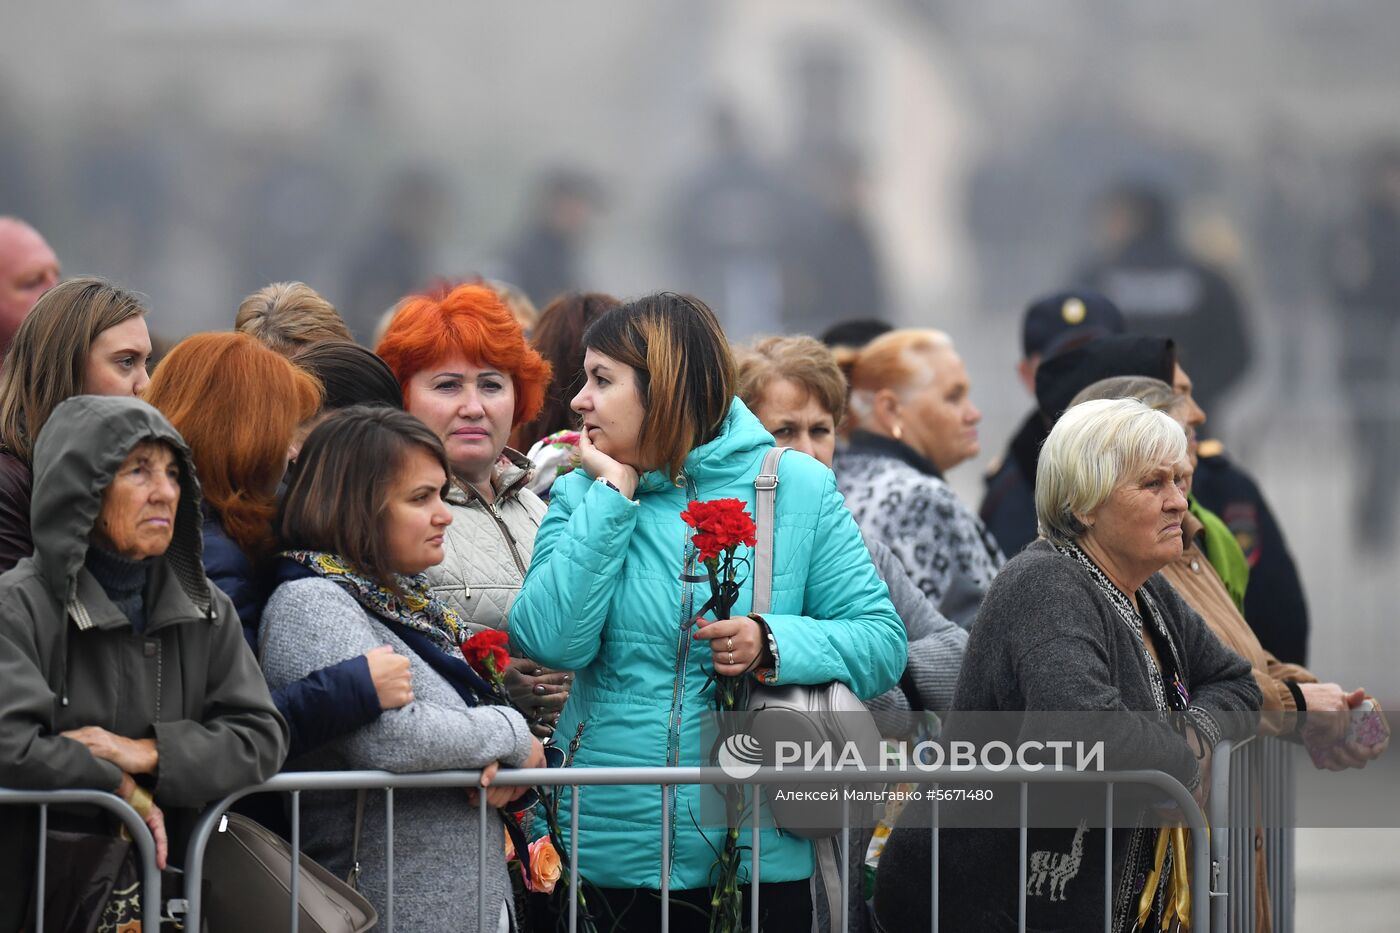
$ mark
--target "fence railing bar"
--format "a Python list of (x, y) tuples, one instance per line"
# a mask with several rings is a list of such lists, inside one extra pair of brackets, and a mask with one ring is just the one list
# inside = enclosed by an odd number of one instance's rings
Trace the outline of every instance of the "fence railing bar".
[[(932, 810), (930, 836), (931, 860), (932, 864), (931, 875), (931, 933), (938, 933), (939, 925), (939, 804), (936, 794), (931, 794)], [(940, 785), (932, 784), (931, 789), (937, 789)]]
[(37, 898), (36, 911), (37, 930), (45, 931), (45, 911), (47, 844), (48, 804), (40, 804), (40, 812), (38, 834)]
[(667, 804), (668, 785), (662, 784), (661, 789), (661, 899), (662, 905), (661, 928), (662, 933), (669, 933), (670, 869), (670, 813)]
[(1113, 873), (1112, 869), (1113, 847), (1113, 807), (1114, 785), (1111, 781), (1106, 783), (1105, 792), (1105, 828), (1104, 832), (1105, 844), (1104, 921), (1104, 933), (1112, 933), (1112, 917)]
[[(1235, 766), (1239, 773), (1237, 795), (1239, 809), (1231, 812), (1242, 825), (1239, 837), (1241, 858), (1239, 858), (1241, 875), (1242, 904), (1245, 914), (1245, 921), (1253, 930), (1257, 913), (1255, 901), (1259, 879), (1255, 872), (1256, 856), (1254, 845), (1256, 830), (1261, 828), (1263, 807), (1256, 808), (1251, 786), (1255, 780), (1254, 763), (1254, 745), (1244, 747), (1242, 760)], [(1267, 883), (1267, 874), (1263, 882)]]
[(751, 867), (751, 931), (760, 931), (759, 919), (760, 915), (759, 907), (760, 901), (760, 835), (761, 831), (760, 810), (760, 785), (753, 785), (752, 793)]
[(849, 903), (850, 885), (849, 873), (850, 865), (850, 848), (849, 785), (842, 784), (842, 808), (843, 812), (840, 853), (840, 893), (839, 902), (841, 910), (841, 919), (840, 928), (843, 933), (849, 933), (849, 919), (850, 907)]
[(569, 933), (577, 933), (577, 918), (579, 894), (578, 885), (578, 835), (581, 785), (571, 784), (570, 847), (570, 888)]
[[(483, 787), (478, 790), (478, 884), (482, 883), (486, 877), (487, 826), (488, 816), (487, 790)], [(480, 893), (476, 898), (477, 926), (478, 931), (485, 931), (484, 920), (485, 899)], [(504, 844), (498, 840), (497, 845)], [(528, 852), (521, 856), (526, 857)]]
[(393, 933), (395, 923), (394, 912), (394, 888), (395, 884), (394, 865), (394, 787), (385, 787), (385, 821), (386, 833), (385, 856), (386, 884), (386, 933)]
[(291, 876), (289, 885), (290, 895), (290, 913), (289, 928), (292, 933), (298, 933), (300, 908), (299, 894), (300, 890), (300, 791), (293, 790), (291, 796), (292, 807), (291, 824)]
[(1020, 785), (1019, 849), (1018, 872), (1019, 881), (1018, 898), (1018, 933), (1027, 933), (1027, 889), (1028, 879), (1027, 875), (1028, 843), (1028, 800), (1029, 784), (1023, 781)]

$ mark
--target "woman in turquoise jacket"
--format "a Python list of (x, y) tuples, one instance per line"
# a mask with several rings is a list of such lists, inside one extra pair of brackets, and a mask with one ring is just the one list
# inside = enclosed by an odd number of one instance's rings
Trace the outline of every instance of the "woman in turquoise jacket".
[[(509, 616), (513, 648), (551, 667), (576, 671), (575, 687), (555, 732), (561, 745), (577, 737), (576, 767), (692, 766), (710, 763), (702, 729), (715, 705), (709, 675), (752, 673), (776, 684), (844, 682), (865, 699), (895, 685), (907, 661), (904, 630), (828, 468), (796, 452), (780, 461), (771, 612), (750, 618), (751, 592), (746, 582), (730, 618), (689, 624), (710, 595), (708, 584), (683, 583), (682, 574), (703, 573), (681, 515), (691, 500), (741, 499), (754, 515), (754, 479), (774, 439), (735, 395), (735, 365), (714, 313), (697, 300), (668, 293), (646, 297), (606, 313), (584, 333), (586, 381), (571, 405), (582, 417), (582, 468), (557, 480), (525, 582)], [(712, 787), (590, 786), (581, 792), (579, 861), (581, 874), (602, 891), (609, 915), (627, 907), (620, 929), (652, 929), (658, 927), (662, 807), (670, 811), (671, 893), (708, 913), (710, 874), (724, 831), (706, 828), (721, 799)], [(761, 897), (766, 929), (810, 929), (813, 856), (810, 842), (778, 831), (764, 812), (761, 845)], [(694, 920), (704, 927), (701, 913), (673, 910), (673, 931)], [(565, 795), (561, 819), (572, 803)]]

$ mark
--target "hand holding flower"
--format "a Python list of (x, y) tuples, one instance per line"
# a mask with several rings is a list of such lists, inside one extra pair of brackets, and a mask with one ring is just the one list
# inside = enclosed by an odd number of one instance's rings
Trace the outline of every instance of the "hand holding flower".
[(712, 653), (714, 670), (722, 676), (739, 676), (752, 669), (772, 666), (764, 634), (758, 623), (749, 617), (737, 617), (711, 622), (699, 619), (693, 638), (707, 640)]

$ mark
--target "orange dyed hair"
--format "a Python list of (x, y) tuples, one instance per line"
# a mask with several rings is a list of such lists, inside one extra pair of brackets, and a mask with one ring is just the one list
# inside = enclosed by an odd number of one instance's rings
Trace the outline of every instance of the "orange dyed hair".
[(193, 335), (177, 344), (162, 361), (144, 393), (144, 399), (162, 412), (190, 445), (204, 498), (219, 514), (224, 530), (250, 559), (256, 560), (268, 554), (274, 542), (272, 524), (276, 509), (275, 490), (287, 466), (287, 452), (296, 426), (319, 411), (323, 391), (317, 379), (244, 332), (218, 332)]
[(413, 375), (459, 353), (475, 365), (489, 365), (511, 376), (516, 391), (512, 427), (533, 419), (541, 408), (551, 375), (551, 365), (527, 343), (520, 325), (493, 288), (482, 284), (463, 284), (443, 293), (411, 296), (401, 302), (376, 351), (398, 378), (407, 404), (409, 400), (409, 382)]

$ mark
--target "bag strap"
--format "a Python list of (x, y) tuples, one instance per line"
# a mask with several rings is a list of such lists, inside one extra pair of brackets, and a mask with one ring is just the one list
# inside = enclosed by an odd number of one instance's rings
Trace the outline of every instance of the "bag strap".
[(776, 491), (779, 482), (778, 467), (781, 457), (790, 448), (782, 447), (773, 447), (765, 454), (759, 474), (755, 477), (756, 545), (754, 552), (754, 569), (752, 579), (752, 612), (759, 614), (767, 612), (771, 604), (773, 567), (775, 508)]
[[(812, 912), (812, 933), (832, 933), (843, 928), (842, 919), (838, 914), (842, 904), (840, 874), (840, 864), (845, 855), (839, 835), (828, 838), (812, 840), (815, 864), (810, 886), (814, 908)], [(827, 924), (825, 928), (821, 927), (818, 897), (825, 903)]]
[(359, 852), (368, 790), (362, 788), (357, 791), (354, 824), (352, 840), (351, 869), (345, 880), (352, 889), (357, 889), (358, 879), (360, 872)]

